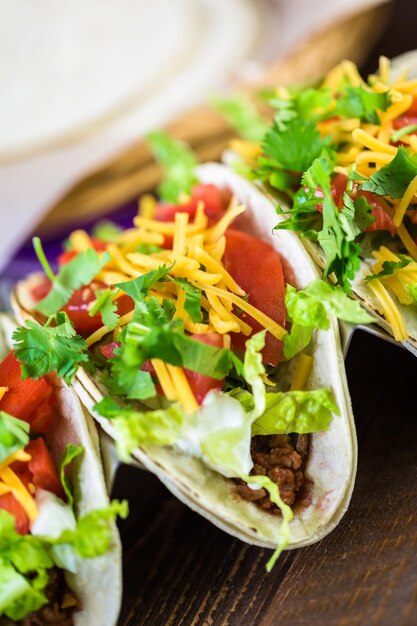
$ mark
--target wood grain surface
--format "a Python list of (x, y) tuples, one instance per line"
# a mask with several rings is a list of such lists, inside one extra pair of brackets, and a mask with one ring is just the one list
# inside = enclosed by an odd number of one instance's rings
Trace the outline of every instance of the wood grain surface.
[(132, 514), (121, 526), (125, 552), (124, 569), (124, 601), (120, 624), (126, 626), (308, 626), (414, 626), (417, 621), (417, 417), (412, 395), (417, 381), (417, 360), (406, 351), (358, 331), (353, 340), (347, 358), (347, 369), (359, 439), (359, 462), (357, 479), (351, 506), (338, 527), (326, 538), (314, 546), (284, 553), (270, 575), (264, 569), (270, 551), (244, 544), (226, 535), (178, 502), (153, 476), (126, 466), (121, 467), (113, 495), (130, 498)]

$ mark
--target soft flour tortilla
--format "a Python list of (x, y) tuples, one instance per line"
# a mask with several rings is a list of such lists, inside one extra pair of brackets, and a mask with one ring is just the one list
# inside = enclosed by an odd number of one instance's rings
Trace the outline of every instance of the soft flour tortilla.
[[(104, 508), (109, 505), (100, 458), (98, 437), (94, 421), (84, 409), (75, 393), (60, 380), (56, 378), (57, 396), (59, 400), (60, 413), (59, 417), (45, 436), (49, 449), (56, 463), (58, 463), (68, 443), (84, 446), (84, 451), (76, 468), (76, 473), (72, 476), (77, 515), (84, 515), (91, 511)], [(103, 556), (91, 559), (81, 559), (78, 575), (66, 573), (67, 582), (80, 602), (82, 609), (73, 613), (75, 626), (115, 626), (120, 611), (122, 588), (121, 555), (121, 546), (116, 524), (112, 522), (112, 541), (108, 552)], [(0, 321), (2, 334), (0, 336), (0, 359), (5, 356), (11, 343), (11, 336), (16, 325), (10, 319), (3, 315)]]
[[(312, 389), (325, 386), (331, 389), (340, 409), (340, 416), (334, 416), (329, 431), (312, 435), (306, 471), (306, 477), (312, 482), (311, 504), (303, 508), (299, 506), (294, 508), (294, 518), (290, 524), (291, 536), (290, 548), (301, 547), (321, 539), (336, 526), (347, 509), (353, 488), (357, 461), (356, 436), (336, 321), (332, 320), (330, 331), (317, 331), (307, 351), (315, 358), (307, 387)], [(180, 500), (224, 530), (248, 543), (270, 547), (276, 546), (281, 519), (262, 510), (238, 496), (233, 482), (210, 469), (200, 460), (180, 453), (168, 447), (142, 446), (134, 452), (134, 458), (147, 469), (155, 474)], [(287, 280), (301, 289), (318, 277), (315, 267), (299, 240), (293, 233), (282, 231), (273, 236), (272, 230), (277, 220), (271, 203), (249, 183), (223, 166), (216, 164), (208, 164), (198, 167), (198, 176), (201, 182), (229, 188), (246, 207), (246, 211), (240, 223), (250, 232), (273, 245), (282, 257)], [(110, 421), (94, 413), (93, 407), (107, 392), (97, 377), (95, 381), (80, 367), (73, 384), (75, 390), (86, 407), (96, 418), (108, 434), (115, 435)], [(39, 275), (35, 275), (17, 285), (14, 300), (15, 309), (22, 321), (29, 316), (34, 304), (29, 291), (39, 280)], [(279, 369), (280, 382), (289, 385), (296, 362), (296, 357), (290, 363), (281, 365)]]

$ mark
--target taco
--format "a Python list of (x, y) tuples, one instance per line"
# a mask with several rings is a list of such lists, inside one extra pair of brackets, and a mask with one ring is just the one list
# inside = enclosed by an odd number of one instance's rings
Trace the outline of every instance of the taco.
[[(57, 370), (72, 368), (73, 386), (82, 401), (116, 442), (123, 459), (130, 455), (159, 478), (177, 497), (225, 531), (251, 544), (278, 548), (273, 559), (284, 548), (302, 547), (322, 538), (339, 522), (350, 501), (356, 469), (356, 439), (335, 314), (350, 320), (367, 322), (370, 318), (340, 290), (319, 281), (315, 267), (295, 235), (285, 231), (272, 235), (275, 222), (271, 203), (243, 179), (219, 164), (196, 166), (180, 169), (182, 181), (166, 179), (162, 188), (165, 203), (146, 196), (142, 199), (134, 227), (125, 231), (105, 230), (100, 241), (79, 230), (69, 236), (70, 249), (61, 256), (58, 276), (53, 273), (37, 239), (35, 245), (47, 275), (36, 274), (17, 284), (13, 304), (21, 319), (33, 318), (14, 350), (35, 376), (52, 366)], [(48, 348), (48, 333), (64, 337), (68, 329), (78, 345), (64, 356)], [(37, 322), (43, 324), (44, 343), (30, 339)], [(49, 366), (39, 367), (42, 349), (49, 351)]]
[(412, 352), (417, 352), (417, 80), (407, 78), (407, 66), (415, 71), (415, 54), (398, 60), (391, 70), (389, 59), (381, 58), (378, 73), (363, 80), (353, 63), (345, 61), (329, 72), (318, 86), (299, 89), (277, 89), (270, 100), (275, 119), (267, 131), (258, 134), (259, 141), (237, 141), (233, 145), (241, 161), (237, 166), (260, 185), (263, 191), (278, 204), (275, 228), (292, 230), (298, 233), (310, 254), (327, 279), (358, 299), (374, 316), (380, 325)]
[[(0, 392), (0, 624), (79, 626), (116, 625), (121, 599), (121, 546), (114, 520), (118, 513), (125, 515), (126, 504), (115, 502), (109, 504), (99, 459), (98, 439), (93, 420), (83, 409), (75, 393), (52, 374), (36, 379), (27, 378), (13, 351), (8, 351), (3, 334), (1, 338)], [(3, 320), (7, 335), (14, 326), (8, 319)]]

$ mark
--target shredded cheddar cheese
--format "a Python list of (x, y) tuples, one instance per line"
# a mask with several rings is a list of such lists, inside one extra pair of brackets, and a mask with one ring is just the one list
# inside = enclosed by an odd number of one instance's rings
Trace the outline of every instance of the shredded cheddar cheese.
[[(251, 322), (238, 312), (248, 314), (277, 339), (282, 339), (286, 331), (283, 327), (247, 301), (245, 292), (226, 269), (223, 262), (226, 243), (225, 232), (233, 222), (246, 209), (233, 199), (225, 212), (216, 223), (210, 225), (202, 202), (198, 203), (194, 217), (190, 218), (189, 212), (176, 212), (172, 222), (164, 222), (153, 219), (154, 212), (149, 199), (144, 199), (140, 205), (139, 214), (134, 219), (135, 227), (116, 235), (106, 248), (112, 259), (97, 276), (109, 284), (122, 283), (166, 265), (170, 277), (185, 279), (201, 292), (201, 305), (205, 319), (197, 322), (192, 320), (186, 309), (186, 291), (179, 282), (161, 280), (153, 284), (149, 295), (162, 303), (163, 299), (169, 299), (175, 308), (173, 318), (182, 320), (185, 330), (194, 334), (219, 333), (230, 343), (229, 333), (241, 333), (247, 338), (252, 332)], [(165, 396), (172, 401), (178, 401), (186, 412), (192, 412), (198, 406), (183, 369), (153, 358), (152, 363)], [(165, 245), (164, 249), (148, 254), (138, 251), (136, 247), (146, 240)], [(109, 327), (103, 326), (86, 338), (87, 346), (92, 346), (110, 332)], [(122, 327), (133, 319), (132, 311), (119, 319), (117, 326), (112, 332), (115, 341)], [(113, 299), (121, 295), (114, 292)]]
[(309, 377), (312, 368), (313, 362), (313, 358), (310, 356), (305, 354), (301, 354), (298, 359), (297, 365), (290, 389), (291, 391), (298, 390), (303, 390)]
[(409, 337), (402, 317), (395, 303), (379, 279), (376, 279), (368, 283), (369, 287), (378, 301), (385, 317), (389, 323), (392, 329), (394, 337), (397, 341), (404, 341)]

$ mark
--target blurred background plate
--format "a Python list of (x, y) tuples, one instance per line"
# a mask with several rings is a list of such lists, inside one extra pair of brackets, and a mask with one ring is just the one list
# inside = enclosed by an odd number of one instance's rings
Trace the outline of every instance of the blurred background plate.
[(246, 0), (154, 0), (150, 2), (126, 0), (74, 0), (69, 3), (52, 0), (38, 0), (34, 2), (3, 0), (2, 5), (0, 69), (3, 87), (0, 123), (0, 155), (2, 159), (17, 157), (95, 133), (102, 128), (137, 112), (129, 123), (135, 135), (193, 102), (211, 86), (222, 84), (236, 66), (253, 52), (260, 27), (261, 13), (257, 5)]

